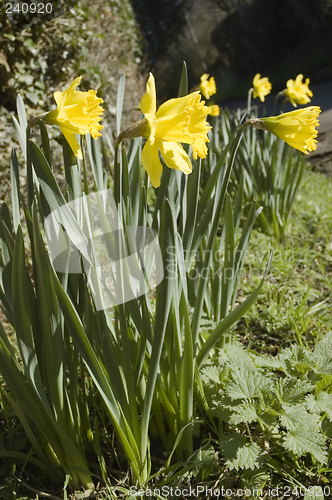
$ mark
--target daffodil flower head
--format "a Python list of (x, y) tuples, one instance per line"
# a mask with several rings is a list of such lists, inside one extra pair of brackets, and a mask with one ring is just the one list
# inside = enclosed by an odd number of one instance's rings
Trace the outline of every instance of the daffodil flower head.
[(216, 86), (214, 77), (209, 78), (209, 74), (206, 73), (201, 76), (201, 81), (199, 87), (200, 90), (203, 96), (207, 99), (208, 99), (213, 95), (216, 93)]
[(220, 114), (220, 110), (219, 106), (214, 104), (210, 104), (209, 106), (208, 104), (209, 111), (209, 115), (212, 116), (219, 116)]
[(295, 81), (291, 79), (286, 82), (287, 89), (283, 92), (289, 99), (293, 106), (297, 107), (297, 104), (305, 104), (309, 103), (311, 99), (309, 98), (313, 96), (312, 92), (308, 87), (310, 80), (308, 77), (305, 82), (302, 81), (304, 75), (300, 74), (296, 77)]
[(128, 136), (124, 130), (123, 137), (142, 135), (148, 139), (142, 151), (142, 163), (147, 172), (154, 187), (159, 187), (160, 179), (163, 168), (159, 156), (159, 150), (164, 161), (169, 168), (180, 170), (187, 175), (192, 172), (192, 166), (189, 156), (179, 143), (191, 144), (194, 159), (198, 157), (205, 158), (207, 154), (206, 142), (210, 142), (207, 135), (210, 127), (205, 119), (209, 113), (209, 109), (201, 99), (199, 91), (194, 92), (181, 98), (170, 99), (164, 103), (156, 111), (156, 96), (155, 81), (151, 72), (146, 87), (146, 92), (141, 101), (140, 108), (146, 119), (137, 124), (137, 132), (134, 126)]
[(278, 116), (258, 119), (251, 119), (246, 121), (243, 126), (251, 125), (256, 128), (266, 130), (271, 132), (294, 148), (299, 150), (306, 154), (310, 151), (316, 150), (316, 138), (318, 133), (315, 127), (319, 126), (318, 116), (321, 110), (318, 106), (312, 106), (282, 114)]
[(104, 100), (97, 97), (94, 89), (87, 92), (77, 91), (76, 88), (81, 81), (81, 77), (77, 77), (64, 92), (54, 92), (54, 98), (57, 105), (56, 109), (46, 114), (44, 118), (47, 123), (58, 125), (70, 146), (75, 156), (80, 159), (84, 158), (75, 134), (84, 135), (90, 133), (94, 139), (101, 135), (99, 131), (104, 127), (100, 123), (104, 109), (100, 105)]
[(271, 92), (272, 86), (268, 78), (266, 77), (261, 78), (261, 74), (256, 74), (253, 80), (253, 97), (255, 98), (259, 98), (263, 103), (265, 100), (265, 96), (269, 94)]

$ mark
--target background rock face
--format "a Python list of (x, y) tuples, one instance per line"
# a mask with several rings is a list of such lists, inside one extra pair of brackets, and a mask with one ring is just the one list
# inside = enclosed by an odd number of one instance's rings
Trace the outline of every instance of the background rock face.
[(183, 59), (187, 62), (189, 72), (190, 84), (194, 87), (199, 81), (200, 75), (204, 72), (212, 73), (217, 81), (218, 93), (216, 99), (234, 99), (245, 95), (254, 75), (258, 72), (267, 74), (273, 82), (274, 90), (282, 90), (287, 80), (301, 73), (310, 78), (313, 84), (332, 78), (332, 64), (330, 56), (332, 44), (331, 26), (332, 22), (332, 0), (291, 0), (287, 2), (283, 0), (161, 0), (157, 2), (150, 0), (130, 0), (144, 41), (149, 70), (153, 69), (157, 81), (158, 95), (164, 99), (176, 94), (179, 75)]
[(220, 57), (226, 59), (236, 80), (249, 78), (257, 72), (269, 74), (274, 83), (283, 87), (287, 78), (294, 78), (299, 73), (304, 73), (317, 83), (332, 76), (332, 64), (329, 55), (332, 44), (331, 32), (332, 10), (332, 2), (328, 0), (292, 0), (288, 2), (277, 0), (270, 2), (263, 0), (253, 0), (243, 5), (224, 18), (211, 34), (213, 42), (219, 51)]

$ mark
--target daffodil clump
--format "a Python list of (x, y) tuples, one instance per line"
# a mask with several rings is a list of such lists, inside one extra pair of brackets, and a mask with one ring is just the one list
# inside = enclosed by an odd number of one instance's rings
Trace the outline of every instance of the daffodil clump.
[(159, 151), (164, 161), (169, 168), (180, 170), (187, 175), (192, 172), (192, 166), (189, 156), (179, 143), (190, 144), (192, 148), (194, 158), (205, 158), (207, 154), (208, 131), (212, 127), (207, 124), (206, 118), (210, 112), (209, 109), (201, 99), (200, 91), (196, 91), (183, 97), (171, 99), (162, 104), (157, 111), (156, 106), (156, 94), (155, 81), (151, 72), (146, 87), (146, 92), (141, 101), (140, 108), (145, 118), (120, 134), (117, 141), (118, 145), (124, 138), (141, 136), (145, 137), (147, 141), (142, 151), (142, 163), (148, 174), (152, 184), (155, 188), (159, 187), (163, 167), (159, 157)]
[(263, 103), (265, 100), (265, 96), (269, 94), (271, 92), (272, 86), (268, 78), (266, 77), (261, 78), (261, 74), (256, 74), (253, 80), (253, 97), (255, 98), (259, 98)]
[(300, 74), (296, 77), (295, 81), (291, 79), (287, 81), (287, 88), (282, 92), (289, 100), (295, 108), (299, 104), (306, 104), (311, 101), (310, 97), (314, 96), (308, 86), (311, 80), (308, 77), (305, 82), (302, 81), (304, 75)]
[(84, 135), (90, 133), (94, 139), (101, 135), (99, 131), (104, 127), (100, 123), (104, 109), (100, 105), (104, 100), (97, 97), (94, 89), (87, 92), (77, 91), (76, 88), (80, 83), (82, 77), (77, 77), (64, 92), (54, 92), (54, 98), (57, 105), (56, 109), (46, 114), (43, 118), (44, 121), (51, 124), (58, 125), (69, 144), (75, 156), (80, 159), (84, 158), (75, 134)]
[(213, 95), (216, 93), (217, 89), (216, 90), (216, 85), (214, 77), (209, 78), (209, 74), (206, 73), (201, 76), (201, 81), (199, 87), (199, 89), (204, 97), (208, 99)]
[(315, 127), (319, 126), (318, 116), (321, 110), (318, 106), (311, 106), (297, 110), (296, 110), (273, 117), (261, 118), (247, 120), (243, 125), (244, 126), (252, 125), (256, 128), (266, 130), (274, 134), (281, 139), (294, 148), (299, 150), (306, 154), (310, 151), (316, 150), (316, 138), (318, 133)]

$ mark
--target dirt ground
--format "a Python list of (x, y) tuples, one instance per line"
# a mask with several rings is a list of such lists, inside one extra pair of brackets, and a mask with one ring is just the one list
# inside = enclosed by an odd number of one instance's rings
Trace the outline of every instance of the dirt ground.
[(313, 165), (315, 169), (331, 177), (332, 177), (332, 108), (323, 112), (321, 116), (318, 136), (317, 149), (316, 151), (310, 153), (308, 157), (309, 162)]

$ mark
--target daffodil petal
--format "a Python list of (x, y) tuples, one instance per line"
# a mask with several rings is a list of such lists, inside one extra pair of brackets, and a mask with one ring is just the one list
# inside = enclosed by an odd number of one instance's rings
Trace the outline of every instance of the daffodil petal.
[(188, 99), (189, 97), (193, 98), (200, 93), (196, 91), (190, 94), (180, 98), (174, 98), (167, 101), (160, 106), (156, 114), (156, 118), (159, 119), (163, 117), (166, 117), (170, 115), (174, 116), (174, 115), (186, 112), (188, 105)]
[(149, 135), (148, 135), (150, 143), (152, 144), (154, 142), (155, 138), (156, 128), (157, 124), (156, 117), (155, 115), (146, 114), (145, 117), (149, 125), (148, 129), (149, 131)]
[(198, 155), (204, 158), (206, 155), (206, 147), (203, 152), (200, 142), (209, 142), (207, 135), (208, 131), (211, 127), (207, 123), (206, 118), (209, 113), (209, 108), (204, 104), (199, 93), (195, 92), (186, 96), (186, 100), (181, 98), (181, 106), (179, 107), (178, 99), (172, 99), (163, 105), (162, 116), (159, 115), (159, 109), (157, 115), (157, 124), (155, 136), (156, 140), (166, 142), (174, 142), (191, 144), (195, 152), (198, 146), (200, 153)]
[(162, 142), (158, 144), (162, 156), (166, 164), (170, 168), (180, 170), (186, 174), (190, 174), (192, 171), (192, 167), (189, 156), (185, 151), (181, 145), (175, 142)]
[(140, 108), (143, 114), (146, 115), (146, 114), (155, 115), (156, 113), (156, 95), (155, 80), (151, 72), (146, 86), (146, 92), (143, 97), (140, 104)]
[(159, 158), (158, 146), (155, 141), (153, 144), (148, 140), (142, 151), (141, 159), (144, 167), (148, 175), (153, 186), (156, 188), (160, 186), (160, 179), (162, 172), (163, 168)]
[(69, 85), (67, 89), (64, 90), (63, 95), (66, 100), (71, 100), (75, 93), (75, 90), (80, 83), (81, 81), (81, 76), (79, 76)]
[(56, 102), (58, 108), (60, 108), (65, 101), (65, 98), (62, 92), (58, 91), (54, 93), (54, 98)]
[(67, 130), (62, 129), (62, 132), (64, 136), (69, 144), (74, 154), (77, 158), (82, 160), (83, 159), (82, 152), (75, 134), (67, 131)]

